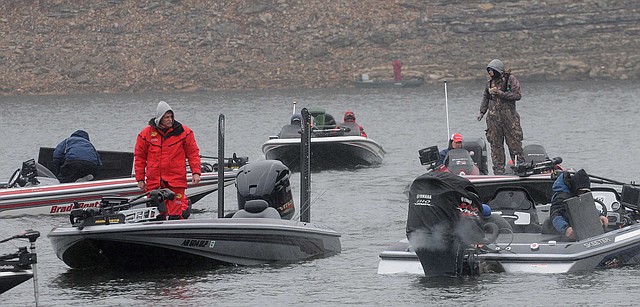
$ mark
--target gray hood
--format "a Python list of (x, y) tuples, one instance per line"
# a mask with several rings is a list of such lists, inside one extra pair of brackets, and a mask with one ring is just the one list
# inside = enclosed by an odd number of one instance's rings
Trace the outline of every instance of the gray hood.
[(504, 73), (504, 65), (502, 61), (498, 59), (494, 59), (488, 64), (487, 68), (491, 68), (497, 71), (501, 74)]
[(156, 115), (154, 121), (156, 125), (157, 126), (158, 126), (160, 121), (163, 116), (167, 111), (172, 111), (170, 112), (174, 113), (171, 107), (164, 101), (160, 101), (158, 104), (156, 111)]

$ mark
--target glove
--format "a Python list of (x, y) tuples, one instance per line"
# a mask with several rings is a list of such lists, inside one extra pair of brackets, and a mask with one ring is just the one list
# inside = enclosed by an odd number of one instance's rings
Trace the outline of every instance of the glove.
[(481, 121), (484, 115), (483, 113), (479, 113), (477, 117), (477, 120), (480, 121)]
[(500, 90), (496, 87), (493, 87), (489, 89), (489, 93), (493, 95), (501, 96), (502, 95), (502, 91)]

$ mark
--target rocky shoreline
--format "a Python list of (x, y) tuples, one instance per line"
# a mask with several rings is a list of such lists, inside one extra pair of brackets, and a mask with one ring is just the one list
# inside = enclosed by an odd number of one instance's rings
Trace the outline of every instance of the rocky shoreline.
[(491, 2), (398, 0), (394, 1), (242, 0), (214, 1), (184, 0), (150, 1), (109, 0), (105, 1), (71, 0), (28, 1), (8, 0), (1, 3), (0, 74), (0, 95), (56, 94), (245, 89), (341, 87), (350, 86), (355, 76), (367, 71), (381, 78), (392, 78), (391, 60), (402, 59), (404, 72), (422, 75), (429, 82), (484, 79), (484, 66), (493, 58), (501, 58), (521, 80), (637, 80), (640, 73), (640, 2), (611, 0), (503, 1)]

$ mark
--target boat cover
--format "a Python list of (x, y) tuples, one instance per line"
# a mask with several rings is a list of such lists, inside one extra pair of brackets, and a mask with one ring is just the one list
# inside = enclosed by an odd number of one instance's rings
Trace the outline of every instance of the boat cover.
[(408, 240), (413, 247), (420, 260), (426, 276), (457, 275), (461, 269), (463, 261), (461, 257), (463, 251), (475, 243), (480, 243), (484, 241), (484, 233), (481, 226), (481, 204), (476, 194), (474, 194), (475, 188), (467, 179), (448, 172), (429, 172), (415, 179), (411, 185), (409, 193), (409, 204), (406, 230)]
[(411, 185), (409, 193), (409, 204), (406, 231), (409, 238), (414, 231), (426, 231), (432, 233), (445, 229), (455, 231), (465, 241), (472, 243), (480, 242), (484, 237), (481, 225), (481, 215), (482, 207), (474, 188), (470, 181), (460, 176), (446, 172), (429, 172), (415, 179)]

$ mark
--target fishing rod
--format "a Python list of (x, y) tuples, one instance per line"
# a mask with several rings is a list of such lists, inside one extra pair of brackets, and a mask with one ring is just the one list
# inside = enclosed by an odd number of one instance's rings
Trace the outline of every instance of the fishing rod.
[(444, 85), (445, 103), (446, 114), (447, 132), (447, 139), (448, 141), (451, 135), (450, 132), (449, 116), (448, 99), (447, 82), (448, 81), (444, 80)]
[[(587, 175), (591, 178), (599, 179), (601, 181), (593, 181), (592, 179), (592, 182), (608, 184), (623, 185), (640, 186), (640, 184), (636, 184), (635, 182), (627, 183), (626, 183), (608, 178), (591, 174)], [(569, 170), (569, 173), (574, 174), (575, 174), (576, 170)]]

